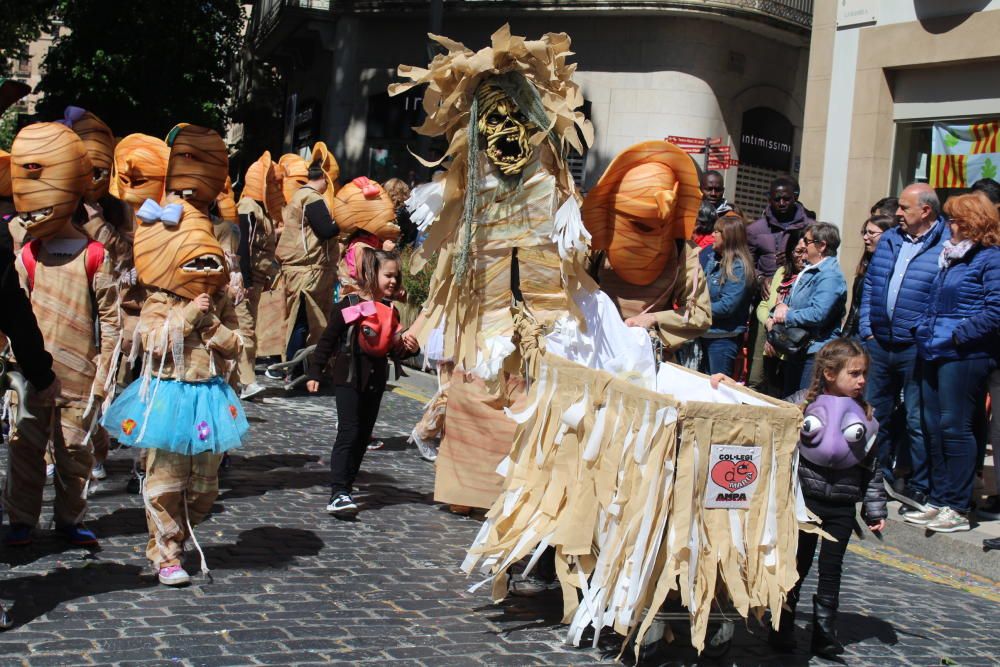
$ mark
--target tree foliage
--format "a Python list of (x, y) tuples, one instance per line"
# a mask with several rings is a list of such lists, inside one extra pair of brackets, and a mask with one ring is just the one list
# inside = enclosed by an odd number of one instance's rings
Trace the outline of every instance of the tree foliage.
[(240, 49), (243, 18), (240, 0), (171, 0), (167, 2), (109, 2), (105, 0), (60, 0), (58, 13), (69, 32), (58, 39), (44, 61), (45, 72), (37, 90), (45, 95), (38, 109), (42, 118), (60, 118), (65, 107), (71, 104), (93, 111), (120, 137), (136, 131), (163, 137), (177, 122), (189, 122), (222, 131), (230, 116), (232, 70)]
[(38, 38), (41, 33), (49, 28), (54, 13), (60, 0), (0, 0), (0, 76), (9, 76), (12, 72), (16, 60), (27, 56), (27, 46)]

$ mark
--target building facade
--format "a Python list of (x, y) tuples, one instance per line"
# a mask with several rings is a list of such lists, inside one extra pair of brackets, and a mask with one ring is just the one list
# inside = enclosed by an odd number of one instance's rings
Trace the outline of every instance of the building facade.
[[(897, 195), (909, 182), (931, 182), (935, 151), (931, 144), (935, 124), (990, 126), (1000, 120), (1000, 40), (1000, 2), (993, 0), (844, 0), (815, 4), (802, 144), (801, 197), (817, 208), (820, 218), (840, 225), (844, 241), (841, 261), (847, 275), (851, 275), (863, 250), (860, 231), (872, 204), (886, 195)], [(962, 187), (938, 187), (942, 200)]]
[[(547, 32), (567, 32), (573, 40), (578, 82), (586, 99), (585, 112), (595, 125), (596, 141), (589, 153), (575, 163), (576, 176), (584, 187), (594, 184), (615, 154), (637, 142), (671, 136), (717, 139), (742, 165), (724, 171), (730, 200), (738, 190), (753, 195), (746, 201), (755, 215), (760, 210), (762, 185), (776, 173), (794, 171), (798, 161), (805, 96), (812, 0), (728, 0), (670, 1), (444, 0), (441, 33), (476, 50), (487, 44), (491, 33), (508, 21), (513, 33), (535, 38)], [(420, 90), (392, 99), (385, 93), (399, 63), (422, 66), (433, 54), (427, 37), (432, 3), (403, 0), (257, 0), (247, 35), (254, 58), (276, 65), (281, 73), (285, 126), (283, 151), (301, 151), (322, 138), (333, 150), (345, 176), (364, 174), (377, 178), (415, 175), (419, 168), (409, 150), (433, 157), (439, 147), (419, 139), (410, 129), (421, 122)]]

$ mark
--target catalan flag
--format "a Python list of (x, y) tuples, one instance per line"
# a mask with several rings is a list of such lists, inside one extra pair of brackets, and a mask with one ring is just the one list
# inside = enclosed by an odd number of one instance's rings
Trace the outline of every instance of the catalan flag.
[(981, 178), (991, 178), (997, 180), (1000, 169), (1000, 120), (966, 125), (956, 125), (944, 123), (935, 123), (933, 127), (930, 184), (936, 188), (966, 188)]

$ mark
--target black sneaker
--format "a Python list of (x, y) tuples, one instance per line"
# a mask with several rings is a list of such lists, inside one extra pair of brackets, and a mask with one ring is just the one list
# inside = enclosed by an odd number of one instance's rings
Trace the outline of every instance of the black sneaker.
[(925, 493), (914, 490), (907, 486), (903, 490), (899, 490), (887, 482), (884, 485), (887, 494), (896, 500), (904, 504), (923, 512), (928, 509), (927, 504), (928, 497)]
[(137, 495), (142, 494), (144, 484), (145, 474), (133, 472), (133, 473), (128, 482), (126, 488), (127, 493)]
[(551, 590), (560, 589), (560, 584), (558, 580), (540, 576), (534, 573), (532, 573), (526, 576), (522, 574), (512, 575), (508, 580), (508, 590), (511, 595), (519, 597), (534, 597)]
[(975, 512), (977, 517), (995, 520), (1000, 519), (1000, 495), (994, 495), (988, 497), (982, 505), (976, 507)]
[(327, 512), (335, 516), (352, 516), (358, 513), (358, 507), (349, 494), (343, 493), (332, 495), (329, 503), (326, 508)]

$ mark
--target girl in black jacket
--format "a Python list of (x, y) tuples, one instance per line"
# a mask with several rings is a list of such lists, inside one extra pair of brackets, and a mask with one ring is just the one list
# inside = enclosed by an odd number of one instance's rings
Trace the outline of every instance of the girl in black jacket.
[(398, 314), (390, 299), (401, 283), (400, 265), (398, 254), (365, 248), (358, 280), (359, 292), (343, 299), (335, 306), (326, 329), (318, 342), (309, 366), (310, 378), (307, 382), (307, 390), (315, 394), (330, 357), (334, 358), (332, 372), (338, 420), (338, 431), (331, 455), (331, 497), (326, 511), (336, 516), (354, 516), (359, 509), (351, 497), (352, 486), (358, 472), (375, 424), (388, 376), (388, 363), (390, 355), (396, 360), (416, 353), (419, 349), (416, 339), (410, 333), (398, 331)]
[[(835, 657), (844, 651), (837, 638), (835, 627), (844, 554), (856, 522), (856, 503), (862, 501), (861, 518), (874, 533), (882, 532), (887, 515), (885, 491), (873, 447), (864, 452), (865, 443), (870, 444), (877, 430), (871, 407), (863, 398), (869, 359), (864, 347), (854, 339), (838, 338), (825, 345), (816, 355), (811, 386), (806, 390), (804, 405), (807, 414), (800, 443), (799, 478), (807, 508), (822, 521), (822, 529), (837, 541), (823, 539), (819, 556), (817, 590), (814, 600), (813, 653), (826, 657)], [(794, 648), (794, 617), (802, 583), (811, 568), (819, 535), (800, 531), (797, 553), (799, 581), (787, 598), (787, 611), (782, 613), (778, 630), (771, 632), (770, 641), (777, 649), (788, 650)], [(811, 460), (801, 453), (804, 448), (818, 443), (817, 432), (829, 443), (833, 436), (856, 445), (842, 445), (840, 451), (845, 452), (836, 466), (817, 463), (822, 457), (809, 452)], [(853, 420), (809, 408), (829, 401), (826, 397), (852, 398), (857, 404), (851, 411), (860, 416)], [(823, 424), (821, 418), (828, 414), (832, 423)]]

